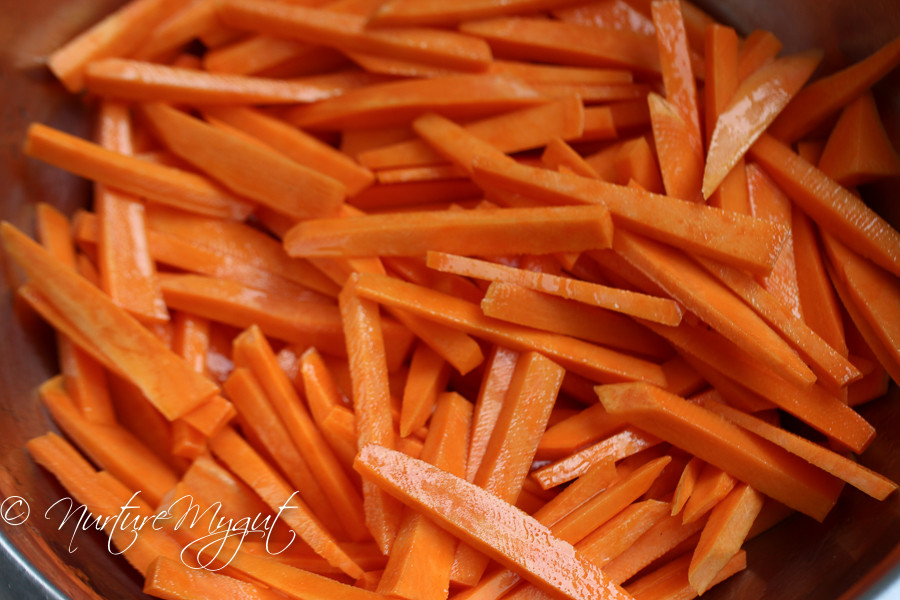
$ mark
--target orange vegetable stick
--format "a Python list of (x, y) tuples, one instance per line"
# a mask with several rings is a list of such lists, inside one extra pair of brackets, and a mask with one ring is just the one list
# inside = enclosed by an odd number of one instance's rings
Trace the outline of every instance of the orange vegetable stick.
[(772, 136), (787, 143), (794, 142), (807, 134), (826, 119), (870, 87), (900, 64), (900, 38), (896, 38), (865, 58), (847, 67), (828, 76), (820, 78), (805, 88), (772, 125), (769, 132)]
[(738, 77), (741, 82), (753, 73), (764, 66), (774, 61), (782, 49), (782, 42), (772, 32), (761, 30), (753, 30), (741, 43), (738, 61)]
[[(651, 3), (651, 15), (655, 28), (657, 45), (660, 57), (660, 63), (666, 99), (683, 121), (687, 130), (686, 148), (702, 153), (702, 141), (695, 79), (692, 69), (681, 4), (678, 0), (659, 0)], [(651, 116), (654, 107), (651, 103)]]
[(484, 69), (491, 59), (490, 49), (484, 41), (447, 30), (419, 28), (394, 28), (376, 29), (367, 27), (368, 19), (363, 16), (273, 2), (246, 2), (242, 0), (229, 0), (219, 4), (218, 15), (226, 25), (252, 30), (274, 36), (334, 47), (343, 51), (360, 52), (391, 58), (415, 61), (446, 68), (476, 71)]
[(848, 356), (847, 344), (844, 335), (840, 305), (831, 285), (819, 247), (818, 238), (815, 226), (806, 214), (794, 204), (791, 216), (792, 232), (799, 302), (802, 316), (806, 323), (833, 348), (843, 356)]
[[(95, 188), (94, 201), (100, 224), (98, 259), (102, 289), (118, 304), (140, 319), (156, 322), (165, 321), (169, 318), (156, 278), (155, 265), (147, 250), (146, 227), (144, 206), (137, 198), (122, 194), (98, 184)], [(119, 103), (105, 101), (100, 104), (98, 142), (103, 147), (124, 154), (133, 154), (131, 120), (128, 107)]]
[(825, 231), (830, 233), (847, 246), (895, 275), (900, 275), (900, 234), (858, 198), (822, 173), (772, 136), (765, 134), (750, 148), (750, 153), (791, 198), (800, 207)]
[(573, 3), (573, 0), (515, 0), (498, 2), (497, 0), (465, 0), (449, 5), (436, 1), (390, 0), (379, 7), (370, 20), (372, 24), (382, 25), (450, 25), (467, 20), (542, 11)]
[(619, 414), (634, 425), (661, 436), (671, 443), (718, 467), (769, 496), (818, 520), (822, 520), (836, 500), (840, 487), (837, 480), (791, 455), (771, 443), (751, 435), (719, 418), (709, 411), (686, 401), (679, 397), (645, 384), (618, 384), (597, 387), (598, 398), (610, 413)]
[(296, 447), (304, 457), (313, 475), (337, 513), (351, 540), (360, 542), (369, 536), (362, 515), (362, 502), (351, 480), (347, 477), (326, 441), (314, 424), (312, 418), (288, 377), (280, 367), (270, 345), (258, 327), (252, 326), (234, 339), (234, 362), (236, 367), (249, 367), (264, 389), (270, 403), (280, 418)]
[(155, 134), (176, 154), (239, 194), (298, 219), (334, 214), (343, 201), (345, 193), (343, 184), (310, 168), (305, 167), (279, 154), (257, 146), (166, 105), (152, 103), (140, 105), (141, 113), (149, 122)]
[(595, 380), (645, 380), (664, 385), (664, 377), (658, 365), (570, 338), (523, 328), (485, 317), (478, 306), (460, 299), (432, 290), (390, 278), (371, 274), (363, 274), (357, 278), (356, 291), (364, 297), (392, 306), (402, 308), (439, 322), (457, 327), (471, 334), (520, 351), (535, 350), (541, 352), (567, 369)]
[(709, 198), (729, 172), (803, 86), (821, 61), (822, 52), (810, 51), (777, 60), (755, 72), (740, 84), (727, 107), (723, 109), (717, 120), (715, 129), (710, 140), (703, 180), (703, 198)]
[(282, 520), (321, 556), (331, 564), (353, 578), (362, 574), (362, 570), (344, 551), (308, 508), (263, 458), (244, 440), (232, 429), (226, 428), (210, 440), (210, 446), (215, 455), (232, 471), (259, 494), (269, 507), (280, 515)]
[[(627, 599), (626, 594), (598, 569), (575, 552), (572, 546), (558, 539), (546, 528), (532, 518), (478, 487), (427, 464), (383, 447), (368, 445), (361, 450), (354, 467), (366, 478), (376, 482), (405, 502), (435, 519), (438, 524), (510, 568), (537, 584), (574, 600), (602, 597)], [(503, 518), (492, 518), (490, 527), (483, 526), (485, 515), (503, 515)], [(446, 497), (453, 497), (452, 509), (447, 511)], [(415, 487), (410, 487), (407, 480), (412, 475), (417, 483)]]
[(702, 144), (699, 137), (695, 138), (691, 126), (671, 103), (657, 94), (651, 93), (648, 98), (653, 135), (663, 181), (668, 195), (685, 201), (697, 202), (701, 201), (700, 190), (703, 167)]
[(404, 80), (368, 86), (357, 90), (351, 90), (340, 96), (291, 110), (286, 119), (299, 126), (311, 129), (346, 129), (379, 127), (406, 124), (414, 117), (427, 112), (435, 112), (451, 119), (474, 119), (542, 103), (546, 100), (527, 85), (513, 78), (488, 74), (452, 75), (431, 78)]
[(300, 164), (339, 181), (345, 185), (348, 196), (354, 196), (374, 182), (373, 174), (358, 164), (347, 156), (321, 141), (286, 123), (251, 108), (234, 106), (208, 107), (203, 113), (253, 136), (269, 146)]
[(449, 366), (439, 354), (430, 348), (427, 344), (419, 343), (414, 349), (412, 355), (403, 394), (399, 432), (402, 437), (406, 437), (423, 426), (431, 416), (440, 391), (445, 388), (449, 374)]
[(624, 428), (626, 424), (622, 419), (608, 414), (600, 404), (594, 404), (548, 427), (544, 433), (538, 446), (537, 455), (538, 460), (560, 459), (579, 450), (583, 447), (609, 436)]
[[(65, 379), (65, 388), (83, 416), (89, 421), (108, 424), (116, 422), (103, 367), (94, 358), (60, 330), (56, 337), (60, 367)], [(35, 210), (37, 234), (41, 244), (53, 255), (66, 265), (74, 268), (76, 261), (75, 249), (72, 241), (72, 234), (69, 219), (48, 204), (39, 203)]]
[(757, 272), (767, 272), (780, 251), (783, 233), (777, 225), (738, 214), (586, 178), (516, 164), (510, 161), (480, 161), (476, 164), (474, 179), (479, 185), (534, 196), (549, 204), (602, 204), (608, 207), (618, 228), (632, 230), (702, 255)]
[(244, 75), (259, 74), (298, 59), (313, 60), (322, 49), (327, 53), (334, 50), (298, 41), (259, 34), (246, 36), (229, 45), (210, 50), (203, 55), (203, 68), (212, 73), (226, 73)]
[(624, 429), (535, 471), (533, 476), (543, 489), (549, 489), (583, 475), (593, 465), (608, 458), (617, 461), (659, 444), (662, 440), (635, 428), (625, 427)]
[(504, 153), (490, 143), (478, 137), (470, 131), (437, 114), (429, 113), (415, 119), (412, 124), (414, 131), (430, 146), (439, 154), (466, 173), (471, 175), (473, 161), (480, 155), (486, 155), (502, 161), (505, 157)]
[(716, 581), (716, 577), (739, 552), (755, 519), (763, 507), (764, 497), (747, 484), (739, 484), (731, 493), (714, 508), (702, 532), (697, 546), (692, 555), (688, 575), (692, 587), (701, 595)]
[(134, 59), (164, 62), (184, 46), (201, 35), (213, 30), (218, 23), (215, 13), (215, 2), (211, 0), (192, 0), (185, 3), (152, 29), (152, 32), (129, 57)]
[(212, 216), (242, 220), (253, 210), (250, 204), (204, 178), (189, 172), (152, 163), (105, 149), (98, 145), (43, 125), (34, 124), (29, 127), (24, 152), (28, 155), (79, 175), (155, 202), (179, 207), (185, 210)]
[[(690, 582), (689, 567), (690, 555), (683, 555), (628, 585), (626, 589), (637, 600), (688, 600), (697, 596), (697, 592)], [(747, 561), (746, 552), (741, 550), (730, 559), (715, 576), (708, 586), (711, 587), (740, 572), (747, 568)]]
[(656, 337), (627, 317), (579, 302), (562, 298), (515, 284), (495, 281), (488, 288), (480, 305), (485, 315), (514, 323), (580, 339), (649, 357), (660, 358), (668, 351)]
[(616, 152), (613, 163), (614, 171), (618, 173), (618, 177), (604, 180), (623, 185), (627, 185), (632, 180), (636, 182), (645, 190), (652, 193), (660, 194), (664, 193), (664, 186), (659, 166), (653, 150), (645, 136), (641, 136), (623, 142)]
[[(517, 361), (508, 389), (479, 466), (472, 483), (510, 503), (514, 503), (521, 491), (560, 388), (564, 372), (563, 368), (536, 352), (526, 352), (521, 355)], [(487, 557), (469, 546), (461, 545), (457, 550), (451, 578), (458, 583), (471, 586), (480, 579), (489, 563)], [(529, 427), (522, 427), (520, 423), (529, 423)]]
[[(575, 95), (558, 100), (489, 117), (464, 125), (464, 129), (479, 139), (492, 145), (501, 152), (512, 153), (542, 146), (555, 136), (567, 139), (581, 136), (584, 126), (584, 108), (582, 103)], [(417, 139), (399, 142), (360, 153), (357, 159), (365, 166), (375, 169), (433, 164), (443, 162), (444, 158), (429, 146), (426, 141)], [(530, 125), (523, 126), (524, 121)]]
[[(584, 108), (584, 126), (582, 134), (577, 140), (580, 141), (588, 141), (607, 140), (616, 138), (619, 134), (615, 120), (617, 115), (612, 106), (592, 106)], [(649, 115), (647, 115), (647, 120), (649, 123)], [(620, 113), (619, 118), (624, 118)], [(626, 111), (618, 111), (621, 113)]]
[(172, 349), (187, 362), (198, 373), (207, 374), (207, 354), (210, 343), (210, 320), (183, 312), (177, 312), (172, 317), (173, 330)]
[(637, 9), (624, 0), (603, 0), (584, 3), (580, 3), (570, 7), (557, 9), (552, 11), (553, 16), (563, 21), (612, 29), (624, 29), (648, 35), (655, 35), (655, 29), (648, 9), (646, 16), (642, 11)]
[(546, 83), (531, 82), (530, 84), (535, 90), (549, 98), (564, 98), (573, 95), (579, 95), (585, 104), (591, 105), (609, 102), (645, 98), (651, 89), (647, 84), (638, 83), (632, 84), (606, 84)]
[(736, 481), (731, 475), (710, 464), (704, 464), (693, 489), (683, 510), (682, 518), (684, 523), (690, 523), (704, 516), (726, 496), (734, 488)]
[(802, 437), (724, 404), (713, 394), (705, 394), (699, 400), (703, 406), (719, 414), (739, 426), (773, 443), (819, 467), (825, 471), (845, 481), (876, 499), (884, 499), (896, 489), (897, 484), (850, 459)]
[[(591, 563), (603, 568), (602, 559), (597, 555), (606, 549), (611, 554), (615, 551), (598, 538), (590, 539), (596, 532), (610, 524), (616, 516), (629, 508), (651, 485), (671, 459), (667, 455), (649, 462), (623, 478), (617, 480), (606, 489), (595, 495), (562, 519), (550, 527), (551, 531), (560, 538), (574, 544), (576, 549)], [(525, 582), (512, 593), (503, 597), (518, 600), (548, 600), (553, 596)]]
[(147, 572), (143, 587), (144, 593), (166, 600), (174, 600), (197, 599), (205, 597), (214, 597), (223, 599), (242, 598), (249, 600), (277, 600), (281, 595), (267, 588), (205, 569), (195, 569), (187, 566), (181, 561), (160, 557), (152, 562)]
[(817, 375), (819, 381), (828, 386), (839, 388), (861, 377), (859, 370), (838, 352), (833, 349), (799, 318), (789, 313), (777, 298), (745, 273), (704, 260), (700, 260), (702, 265), (740, 297), (791, 344)]
[(516, 268), (492, 262), (439, 252), (428, 251), (426, 261), (429, 267), (445, 272), (450, 272), (465, 276), (517, 284), (525, 287), (621, 313), (669, 325), (676, 325), (681, 319), (681, 311), (677, 304), (671, 300), (591, 283), (567, 277), (563, 277)]
[(57, 434), (51, 432), (29, 440), (26, 446), (29, 453), (36, 463), (49, 470), (69, 493), (74, 501), (84, 505), (93, 517), (100, 520), (100, 525), (112, 535), (112, 543), (131, 565), (142, 574), (146, 573), (151, 562), (158, 556), (164, 556), (176, 560), (180, 559), (181, 547), (164, 532), (151, 527), (142, 529), (136, 540), (131, 531), (122, 530), (116, 535), (116, 522), (113, 518), (122, 511), (123, 504), (134, 505), (139, 518), (147, 516), (150, 510), (139, 498), (130, 503), (128, 497), (119, 492), (123, 486), (119, 483), (117, 492), (111, 491), (110, 478), (102, 479), (96, 470), (70, 444)]
[(621, 232), (616, 237), (614, 249), (634, 266), (640, 269), (677, 300), (724, 336), (743, 347), (746, 351), (784, 377), (802, 387), (815, 381), (815, 376), (789, 345), (751, 309), (727, 288), (704, 272), (684, 254), (646, 239)]
[[(797, 417), (821, 432), (860, 452), (864, 449), (871, 440), (875, 430), (855, 411), (851, 410), (838, 398), (818, 385), (798, 388), (761, 365), (736, 345), (713, 333), (696, 327), (679, 326), (665, 331), (656, 327), (650, 327), (667, 339), (687, 357), (695, 357), (715, 370)], [(712, 374), (704, 373), (706, 379), (712, 379)]]
[(220, 395), (214, 395), (199, 406), (179, 418), (179, 421), (183, 421), (207, 437), (214, 435), (232, 419), (237, 414), (231, 403)]
[[(357, 284), (361, 276), (355, 274), (349, 278), (339, 296), (339, 305), (353, 388), (352, 401), (356, 417), (357, 440), (359, 450), (369, 444), (377, 444), (389, 448), (395, 447), (396, 434), (391, 412), (390, 394), (381, 319), (378, 305), (370, 299), (363, 298), (357, 292)], [(364, 516), (367, 526), (383, 554), (388, 554), (399, 527), (401, 504), (372, 483), (363, 481)]]
[(101, 362), (117, 364), (117, 371), (127, 375), (144, 393), (151, 402), (170, 420), (185, 414), (218, 390), (215, 384), (191, 370), (189, 366), (100, 291), (50, 255), (38, 245), (6, 222), (0, 226), (4, 247), (10, 256), (29, 276), (31, 282), (47, 299), (85, 338), (92, 340), (106, 360)]
[(81, 415), (73, 401), (66, 392), (61, 376), (57, 376), (42, 384), (39, 389), (42, 402), (57, 424), (82, 450), (93, 461), (102, 468), (110, 471), (132, 489), (140, 491), (154, 507), (177, 481), (176, 474), (125, 428), (115, 423), (104, 424), (90, 422)]
[(575, 173), (585, 177), (599, 178), (598, 174), (583, 157), (563, 140), (559, 136), (548, 141), (541, 156), (541, 162), (550, 168), (559, 170), (561, 166)]
[(634, 78), (631, 72), (626, 69), (609, 69), (570, 67), (557, 65), (505, 60), (495, 58), (488, 67), (488, 72), (513, 76), (532, 83), (632, 83)]
[(856, 186), (882, 178), (900, 175), (900, 159), (885, 130), (872, 94), (868, 91), (846, 106), (830, 134), (817, 167), (829, 177), (846, 187)]
[[(424, 515), (407, 508), (405, 512), (386, 567), (378, 585), (379, 593), (414, 600), (440, 600), (446, 598), (449, 591), (450, 573), (457, 540)], [(471, 426), (472, 405), (460, 395), (451, 392), (442, 394), (437, 403), (422, 453), (422, 460), (458, 477), (465, 475), (469, 430)]]
[(317, 269), (305, 261), (290, 258), (286, 254), (281, 244), (266, 233), (246, 224), (194, 215), (158, 206), (151, 206), (147, 212), (147, 218), (151, 231), (156, 231), (176, 237), (183, 241), (206, 248), (217, 254), (228, 256), (228, 263), (245, 263), (261, 271), (271, 271), (279, 276), (335, 298), (340, 288)]
[(126, 55), (140, 46), (153, 30), (155, 26), (177, 10), (181, 3), (175, 0), (140, 0), (126, 4), (50, 54), (47, 60), (49, 68), (71, 93), (81, 92), (84, 85), (84, 70), (87, 65), (105, 57)]
[(676, 486), (671, 503), (671, 510), (670, 514), (673, 516), (679, 514), (682, 510), (690, 497), (696, 485), (701, 472), (706, 464), (703, 461), (693, 456), (684, 468)]
[[(856, 254), (826, 232), (823, 236), (823, 244), (829, 257), (832, 271), (843, 284), (837, 288), (845, 307), (849, 302), (855, 308), (855, 312), (865, 320), (867, 326), (876, 336), (881, 347), (886, 350), (886, 355), (879, 356), (882, 366), (895, 377), (900, 371), (900, 324), (897, 319), (900, 302), (900, 280)], [(863, 331), (856, 317), (853, 322)], [(865, 338), (871, 347), (872, 342)]]
[(596, 27), (546, 19), (522, 17), (499, 17), (491, 19), (464, 22), (459, 27), (460, 31), (486, 39), (495, 53), (506, 58), (544, 62), (573, 66), (627, 68), (640, 73), (660, 73), (660, 60), (653, 37), (628, 31), (616, 30), (602, 30)]
[(520, 253), (539, 254), (608, 247), (612, 233), (612, 224), (607, 210), (600, 205), (563, 207), (428, 211), (365, 215), (351, 218), (311, 219), (296, 224), (285, 236), (284, 245), (288, 255), (297, 257), (376, 256), (422, 256), (428, 250), (481, 255)]
[[(275, 273), (270, 269), (278, 266), (268, 263), (261, 267), (257, 263), (266, 263), (265, 259), (247, 260), (243, 257), (217, 252), (202, 244), (200, 239), (189, 240), (151, 229), (147, 233), (147, 245), (152, 259), (160, 263), (201, 275), (233, 281), (258, 290), (278, 296), (315, 297), (310, 289), (282, 276), (297, 276), (322, 289), (331, 290), (331, 286), (323, 284), (315, 277), (307, 277), (302, 268), (293, 269), (289, 273), (279, 270)], [(79, 213), (76, 223), (76, 240), (83, 246), (97, 243), (99, 236), (99, 224), (96, 217), (88, 213)], [(312, 270), (307, 264), (307, 272)]]
[(148, 102), (153, 101), (207, 105), (226, 104), (283, 104), (312, 103), (332, 97), (343, 92), (345, 88), (335, 86), (327, 80), (323, 83), (313, 78), (288, 81), (271, 78), (226, 74), (220, 74), (141, 61), (115, 58), (110, 58), (89, 63), (85, 73), (87, 87), (92, 93), (124, 100)]
[(784, 307), (795, 317), (801, 317), (801, 312), (794, 251), (793, 230), (791, 219), (793, 206), (790, 200), (774, 183), (757, 164), (751, 164), (744, 169), (750, 205), (750, 212), (755, 216), (768, 219), (783, 225), (788, 231), (783, 249), (773, 268), (771, 273), (762, 278), (758, 278), (763, 286), (781, 301)]
[(465, 477), (467, 481), (473, 482), (484, 456), (514, 373), (519, 353), (497, 344), (492, 349), (480, 385), (473, 413), (472, 424)]
[(346, 536), (346, 530), (337, 510), (325, 493), (319, 481), (315, 476), (307, 460), (298, 450), (285, 426), (272, 406), (258, 378), (247, 367), (240, 367), (233, 370), (224, 384), (225, 390), (237, 409), (245, 434), (257, 450), (270, 456), (279, 469), (298, 493), (301, 499), (334, 535), (342, 537)]

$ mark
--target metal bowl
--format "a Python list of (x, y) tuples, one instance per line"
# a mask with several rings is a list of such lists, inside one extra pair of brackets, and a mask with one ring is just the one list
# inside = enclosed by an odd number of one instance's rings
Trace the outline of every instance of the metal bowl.
[[(16, 525), (0, 520), (0, 599), (47, 598), (142, 598), (140, 577), (119, 557), (110, 555), (103, 534), (60, 529), (58, 520), (43, 515), (53, 501), (68, 496), (52, 477), (35, 465), (24, 451), (25, 440), (55, 428), (36, 399), (35, 386), (57, 371), (52, 331), (15, 301), (13, 292), (21, 277), (3, 256), (0, 283), (0, 500), (20, 496), (32, 509), (26, 523)], [(82, 136), (90, 136), (90, 115), (86, 104), (64, 92), (42, 65), (47, 53), (120, 4), (122, 0), (0, 0), (0, 152), (0, 217), (27, 231), (33, 231), (34, 207), (38, 201), (50, 202), (69, 214), (89, 200), (89, 185), (77, 178), (22, 156), (20, 150), (26, 124), (37, 120)], [(714, 599), (808, 598), (812, 599), (900, 597), (900, 493), (879, 503), (848, 487), (835, 509), (822, 525), (802, 516), (792, 517), (748, 545), (749, 569), (704, 595)], [(700, 3), (715, 16), (746, 33), (756, 28), (771, 30), (784, 42), (786, 53), (819, 46), (826, 51), (823, 72), (834, 69), (865, 56), (900, 33), (900, 5), (894, 0), (793, 0), (720, 0)], [(888, 396), (864, 406), (861, 412), (878, 427), (878, 437), (860, 462), (900, 482), (900, 390), (893, 384)], [(893, 141), (900, 148), (900, 70), (879, 83), (874, 91)], [(896, 226), (900, 221), (900, 204), (896, 203), (897, 180), (863, 190), (866, 200)], [(0, 506), (0, 516), (15, 517), (12, 499)]]

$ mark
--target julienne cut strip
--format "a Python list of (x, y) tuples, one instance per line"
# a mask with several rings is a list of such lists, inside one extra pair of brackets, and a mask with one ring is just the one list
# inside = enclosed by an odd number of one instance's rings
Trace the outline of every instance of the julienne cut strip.
[[(0, 227), (3, 246), (18, 278), (15, 297), (56, 329), (61, 373), (40, 384), (35, 397), (61, 434), (35, 431), (27, 449), (35, 461), (93, 515), (144, 581), (143, 592), (164, 599), (209, 597), (433, 600), (691, 598), (753, 566), (757, 556), (745, 542), (789, 513), (825, 522), (848, 483), (877, 501), (890, 500), (897, 486), (866, 452), (881, 432), (856, 408), (880, 395), (900, 372), (900, 233), (850, 186), (900, 173), (900, 161), (869, 88), (900, 63), (900, 39), (825, 78), (815, 74), (822, 54), (816, 49), (785, 56), (771, 31), (742, 37), (686, 0), (457, 0), (331, 0), (326, 2), (133, 0), (47, 57), (62, 86), (99, 108), (96, 138), (82, 139), (47, 124), (31, 124), (22, 153), (95, 183), (95, 207), (66, 216), (48, 204), (36, 205), (36, 244), (25, 219)], [(145, 522), (132, 546), (111, 519), (130, 502)]]

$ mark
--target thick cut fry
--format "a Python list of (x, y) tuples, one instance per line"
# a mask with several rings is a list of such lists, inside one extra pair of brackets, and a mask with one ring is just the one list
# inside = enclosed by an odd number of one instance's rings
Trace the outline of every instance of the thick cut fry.
[(818, 520), (823, 519), (835, 502), (840, 489), (837, 480), (768, 442), (745, 432), (725, 421), (713, 413), (672, 394), (645, 384), (618, 384), (597, 387), (598, 398), (607, 410), (664, 439), (727, 472), (769, 496)]
[(183, 415), (217, 391), (217, 386), (201, 375), (197, 374), (172, 351), (100, 291), (9, 224), (4, 222), (1, 230), (4, 247), (8, 253), (30, 277), (31, 282), (68, 321), (86, 338), (92, 340), (99, 352), (109, 361), (117, 365), (116, 370), (128, 377), (167, 418), (171, 420)]
[(643, 380), (664, 384), (662, 369), (656, 364), (563, 336), (554, 335), (516, 326), (485, 317), (477, 305), (439, 292), (390, 278), (371, 274), (359, 275), (356, 285), (357, 292), (364, 297), (392, 306), (405, 309), (433, 320), (460, 328), (475, 336), (522, 351), (535, 350), (541, 352), (568, 369), (595, 380)]
[(571, 278), (516, 268), (492, 262), (439, 252), (428, 252), (426, 260), (428, 266), (441, 271), (454, 273), (465, 276), (517, 284), (528, 288), (640, 318), (669, 325), (677, 325), (681, 319), (681, 311), (677, 304), (671, 300), (591, 283)]
[(484, 187), (501, 189), (535, 197), (549, 204), (602, 204), (608, 207), (617, 227), (637, 232), (705, 256), (757, 272), (769, 272), (782, 246), (783, 230), (777, 225), (735, 213), (590, 179), (517, 164), (509, 161), (493, 162), (480, 160), (475, 166), (475, 181)]
[(434, 112), (453, 119), (474, 119), (541, 103), (546, 100), (529, 86), (513, 78), (486, 74), (480, 75), (456, 75), (385, 83), (347, 92), (341, 96), (291, 110), (287, 118), (296, 125), (313, 129), (341, 129), (366, 128), (405, 124), (415, 117), (426, 112)]
[(344, 199), (346, 188), (338, 181), (294, 162), (280, 154), (251, 143), (164, 104), (151, 103), (141, 105), (141, 113), (149, 122), (153, 130), (172, 152), (203, 171), (236, 193), (297, 219), (326, 216), (336, 213)]
[(92, 180), (158, 203), (178, 207), (188, 211), (223, 218), (241, 220), (247, 217), (253, 209), (251, 204), (204, 178), (193, 173), (153, 163), (105, 149), (100, 146), (40, 124), (34, 124), (29, 127), (24, 152), (28, 155)]
[(810, 77), (822, 58), (822, 53), (813, 51), (780, 59), (756, 71), (739, 85), (731, 101), (718, 117), (710, 142), (703, 179), (703, 198), (709, 198), (728, 173), (784, 108)]
[(772, 125), (769, 132), (773, 137), (790, 144), (811, 132), (814, 128), (866, 90), (900, 64), (900, 38), (896, 38), (862, 60), (826, 77), (817, 80), (804, 89)]
[(294, 39), (308, 43), (334, 47), (342, 51), (361, 52), (389, 58), (414, 61), (445, 68), (475, 71), (484, 70), (491, 59), (490, 49), (484, 41), (448, 30), (416, 28), (367, 28), (368, 18), (361, 16), (275, 2), (251, 2), (243, 0), (227, 0), (219, 4), (219, 16), (226, 25), (253, 30), (278, 37)]
[(827, 231), (856, 252), (864, 256), (895, 275), (900, 276), (900, 233), (858, 198), (801, 158), (787, 146), (768, 134), (764, 134), (750, 149), (750, 154), (782, 188), (823, 230)]
[[(366, 478), (375, 482), (406, 503), (434, 518), (438, 524), (520, 574), (538, 585), (574, 600), (603, 597), (624, 599), (628, 596), (596, 567), (582, 558), (571, 545), (557, 538), (544, 526), (532, 518), (478, 487), (427, 464), (382, 447), (371, 445), (362, 448), (354, 467)], [(447, 496), (454, 498), (452, 509), (447, 513)], [(408, 484), (410, 475), (417, 481), (415, 487)]]
[(486, 255), (516, 253), (539, 254), (608, 247), (612, 237), (612, 223), (607, 210), (600, 206), (526, 208), (503, 209), (428, 211), (327, 219), (316, 219), (300, 222), (288, 232), (284, 239), (285, 250), (292, 256), (420, 256), (431, 250), (455, 253)]

